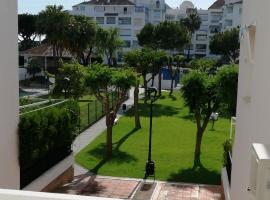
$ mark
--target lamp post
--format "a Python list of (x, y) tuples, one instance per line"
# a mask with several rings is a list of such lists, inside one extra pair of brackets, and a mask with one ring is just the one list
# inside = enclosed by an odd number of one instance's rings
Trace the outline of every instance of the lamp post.
[(65, 98), (66, 100), (67, 96), (67, 90), (69, 86), (70, 80), (70, 78), (66, 77), (64, 78), (65, 86), (65, 92), (64, 90), (65, 94), (64, 92)]
[(152, 120), (153, 104), (157, 99), (157, 92), (158, 92), (156, 88), (154, 87), (150, 87), (147, 92), (148, 98), (150, 101), (150, 121), (149, 138), (149, 142), (148, 155), (148, 159), (146, 163), (145, 170), (145, 175), (144, 179), (145, 179), (150, 176), (155, 176), (155, 164), (153, 160), (152, 159)]

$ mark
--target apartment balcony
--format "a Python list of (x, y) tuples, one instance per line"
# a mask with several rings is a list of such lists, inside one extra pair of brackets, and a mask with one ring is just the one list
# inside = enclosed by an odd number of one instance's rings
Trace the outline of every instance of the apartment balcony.
[(57, 194), (49, 193), (36, 192), (24, 191), (10, 190), (6, 190), (0, 189), (0, 199), (3, 200), (118, 200), (116, 199), (108, 198), (94, 197), (74, 195)]

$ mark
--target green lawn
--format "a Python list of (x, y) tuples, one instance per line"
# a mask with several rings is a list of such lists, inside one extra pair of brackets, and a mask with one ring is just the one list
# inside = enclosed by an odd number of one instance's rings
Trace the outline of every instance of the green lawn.
[[(211, 123), (204, 135), (202, 146), (201, 166), (194, 169), (193, 164), (196, 127), (192, 116), (189, 115), (188, 108), (184, 106), (183, 100), (178, 91), (174, 98), (169, 97), (167, 93), (163, 93), (163, 96), (156, 102), (154, 107), (153, 130), (153, 159), (156, 163), (156, 179), (161, 180), (175, 181), (210, 184), (220, 184), (220, 171), (222, 164), (223, 149), (222, 145), (225, 140), (229, 138), (230, 121), (227, 119), (220, 119), (216, 122), (214, 130), (211, 130)], [(141, 122), (143, 128), (137, 131), (133, 129), (134, 125), (134, 119), (132, 115), (132, 110), (119, 120), (113, 131), (114, 152), (113, 159), (109, 160), (104, 159), (105, 145), (105, 132), (101, 135), (78, 154), (76, 156), (76, 160), (80, 165), (101, 175), (141, 178), (144, 176), (145, 161), (147, 161), (149, 120), (148, 115), (149, 109), (140, 104)]]

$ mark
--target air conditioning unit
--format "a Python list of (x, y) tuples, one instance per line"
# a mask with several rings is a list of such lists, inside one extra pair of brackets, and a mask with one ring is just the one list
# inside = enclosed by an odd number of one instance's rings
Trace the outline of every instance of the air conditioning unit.
[(256, 200), (270, 200), (270, 145), (259, 144), (257, 143), (252, 145), (251, 154), (251, 161), (250, 182), (250, 186), (248, 189), (255, 197)]

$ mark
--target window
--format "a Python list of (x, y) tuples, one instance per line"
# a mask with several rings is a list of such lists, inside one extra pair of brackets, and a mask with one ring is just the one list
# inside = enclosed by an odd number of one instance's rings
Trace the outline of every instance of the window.
[(131, 18), (129, 17), (119, 17), (118, 22), (119, 25), (131, 25)]
[(107, 24), (116, 24), (116, 18), (114, 17), (107, 17)]
[(127, 10), (128, 12), (127, 7), (124, 7), (123, 12), (124, 10), (124, 14), (127, 14)]
[(104, 17), (96, 17), (96, 20), (97, 24), (104, 24)]
[(160, 1), (156, 1), (156, 8), (160, 8)]
[(136, 6), (135, 8), (135, 12), (144, 12), (144, 7), (140, 6)]
[(134, 25), (138, 26), (142, 26), (143, 25), (143, 21), (142, 18), (136, 18), (132, 21), (134, 21)]
[(205, 44), (196, 44), (196, 52), (201, 53), (205, 53), (207, 48), (207, 45)]
[(131, 41), (127, 40), (124, 40), (124, 42), (123, 47), (126, 48), (130, 48), (131, 46)]
[(203, 41), (207, 40), (207, 35), (197, 34), (196, 36), (196, 40), (199, 41)]
[(120, 29), (119, 31), (119, 35), (122, 36), (131, 36), (131, 29)]

